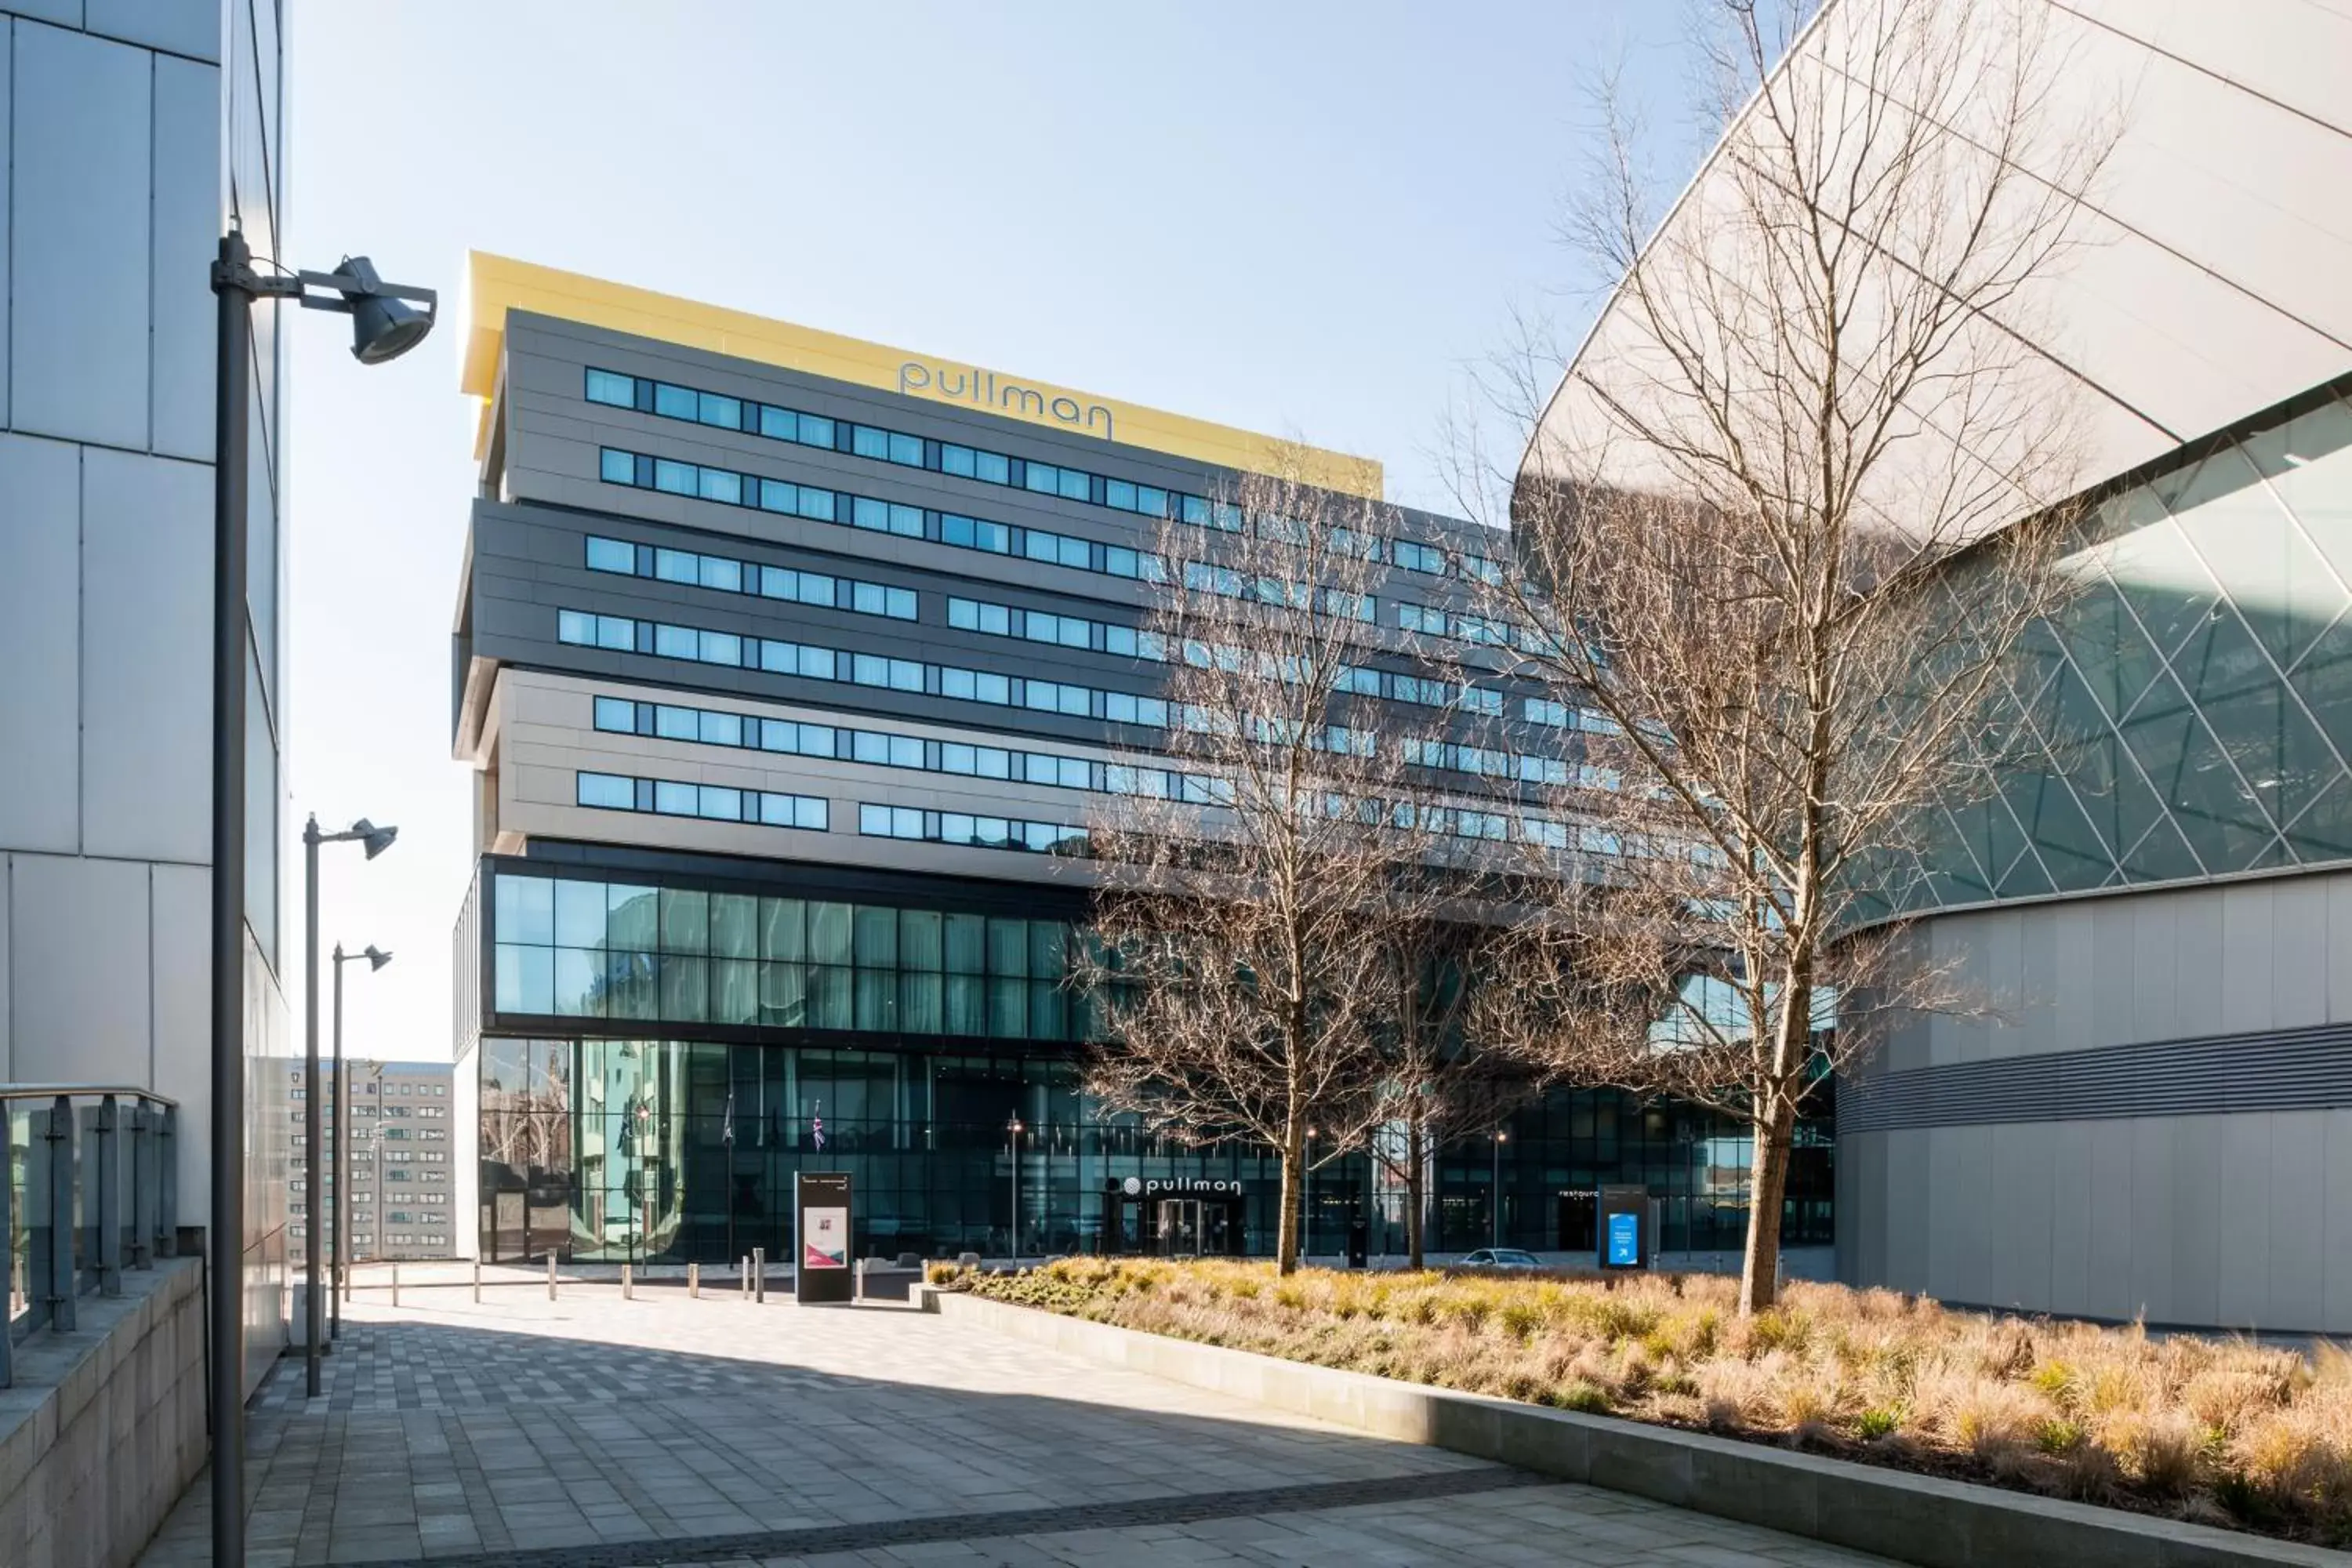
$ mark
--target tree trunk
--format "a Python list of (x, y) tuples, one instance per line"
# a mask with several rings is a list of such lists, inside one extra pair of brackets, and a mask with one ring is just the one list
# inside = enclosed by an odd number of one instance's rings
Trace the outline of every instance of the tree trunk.
[(1303, 1151), (1296, 1146), (1299, 1141), (1294, 1131), (1281, 1152), (1280, 1215), (1277, 1235), (1276, 1266), (1278, 1274), (1290, 1275), (1297, 1269), (1299, 1259)]
[(1408, 1124), (1406, 1134), (1406, 1158), (1404, 1218), (1406, 1236), (1407, 1268), (1415, 1271), (1424, 1268), (1424, 1242), (1423, 1208), (1425, 1184), (1424, 1144), (1422, 1127), (1416, 1119)]
[(1769, 1111), (1753, 1124), (1750, 1221), (1743, 1259), (1738, 1310), (1744, 1317), (1768, 1309), (1777, 1303), (1783, 1205), (1792, 1143), (1795, 1105), (1786, 1094), (1775, 1091), (1770, 1098)]

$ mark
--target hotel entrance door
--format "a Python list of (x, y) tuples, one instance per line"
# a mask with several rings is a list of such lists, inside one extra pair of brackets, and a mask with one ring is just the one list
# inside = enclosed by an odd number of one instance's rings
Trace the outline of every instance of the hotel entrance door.
[(1158, 1205), (1156, 1233), (1162, 1257), (1189, 1258), (1228, 1255), (1235, 1250), (1230, 1232), (1232, 1205), (1228, 1201), (1191, 1198), (1161, 1199)]
[(1240, 1180), (1200, 1177), (1142, 1178), (1131, 1176), (1108, 1180), (1105, 1194), (1103, 1247), (1108, 1254), (1132, 1253), (1180, 1258), (1239, 1255), (1244, 1244), (1245, 1204)]

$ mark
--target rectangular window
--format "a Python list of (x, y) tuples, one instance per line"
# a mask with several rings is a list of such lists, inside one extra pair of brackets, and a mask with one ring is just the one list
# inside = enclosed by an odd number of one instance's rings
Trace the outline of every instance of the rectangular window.
[(629, 485), (635, 485), (635, 456), (625, 451), (608, 447), (600, 449), (600, 477), (604, 482)]
[(589, 367), (586, 372), (586, 396), (589, 401), (624, 408), (634, 408), (635, 396), (634, 377)]
[(832, 522), (837, 520), (837, 498), (835, 491), (803, 485), (798, 490), (798, 514), (806, 519)]
[(975, 454), (971, 448), (955, 444), (943, 444), (941, 449), (941, 471), (954, 476), (970, 478), (975, 475)]
[(700, 469), (699, 493), (702, 499), (730, 505), (740, 505), (742, 501), (742, 476), (733, 471), (705, 467)]
[(742, 406), (740, 401), (733, 397), (703, 392), (699, 396), (698, 417), (701, 424), (737, 431), (742, 429)]
[(924, 466), (923, 442), (919, 437), (893, 432), (888, 435), (887, 459), (894, 464), (919, 468)]
[(699, 399), (694, 390), (665, 383), (656, 383), (655, 388), (655, 412), (664, 416), (689, 420), (698, 419)]
[(667, 459), (656, 459), (655, 465), (655, 489), (671, 493), (692, 496), (697, 493), (699, 480), (698, 468), (695, 465)]
[(622, 733), (635, 733), (635, 703), (628, 700), (599, 695), (593, 700), (593, 727), (599, 731)]
[(858, 457), (887, 460), (888, 456), (888, 441), (887, 433), (874, 427), (858, 425), (852, 426), (852, 452)]
[(635, 548), (625, 542), (590, 535), (586, 541), (586, 563), (589, 570), (634, 575), (635, 563)]
[(635, 806), (634, 781), (625, 776), (582, 772), (577, 774), (577, 805), (609, 809), (632, 810)]

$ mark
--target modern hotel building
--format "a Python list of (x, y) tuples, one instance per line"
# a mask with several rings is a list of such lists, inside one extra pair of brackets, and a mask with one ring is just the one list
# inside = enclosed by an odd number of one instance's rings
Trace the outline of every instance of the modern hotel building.
[[(1273, 461), (1271, 439), (1034, 382), (490, 257), (474, 258), (466, 390), (481, 400), (480, 470), (452, 650), (455, 754), (476, 770), (480, 865), (457, 932), (458, 1107), (480, 1129), (480, 1163), (459, 1173), (486, 1257), (730, 1258), (759, 1245), (782, 1256), (794, 1171), (849, 1169), (859, 1183), (861, 1251), (1011, 1250), (1041, 1251), (1157, 1245), (1156, 1197), (1173, 1190), (1209, 1201), (1210, 1246), (1271, 1250), (1276, 1172), (1256, 1150), (1177, 1151), (1095, 1115), (1076, 1088), (1087, 1009), (1064, 984), (1073, 931), (1087, 908), (1083, 824), (1121, 752), (1151, 748), (1168, 719), (1147, 608), (1178, 563), (1155, 554), (1163, 519), (1214, 529), (1239, 476)], [(1432, 1246), (1479, 1246), (1493, 1233), (1529, 1247), (1590, 1246), (1591, 1191), (1601, 1181), (1643, 1181), (1663, 1200), (1668, 1247), (1736, 1247), (1743, 1222), (1745, 1141), (1690, 1113), (1565, 1092), (1516, 1118), (1500, 1158), (1486, 1137), (1445, 1152), (1433, 1174)], [(1449, 566), (1489, 549), (1468, 525), (1396, 508), (1375, 618), (1403, 635), (1467, 599)], [(1315, 1177), (1310, 1244), (1337, 1251), (1355, 1216), (1392, 1246), (1398, 1202), (1358, 1158)], [(1376, 464), (1309, 452), (1307, 479), (1340, 494), (1379, 495)], [(1800, 1237), (1827, 1233), (1827, 1150), (1817, 1138), (1791, 1224)], [(1524, 699), (1497, 686), (1460, 713), (1464, 740), (1512, 727)], [(1427, 700), (1403, 658), (1380, 676), (1384, 700)]]
[[(2081, 106), (2122, 105), (2121, 138), (2079, 219), (2080, 247), (2028, 298), (2027, 367), (2091, 436), (2084, 480), (2096, 510), (2063, 564), (2084, 588), (2010, 718), (2032, 757), (1949, 817), (1911, 907), (1921, 961), (1965, 979), (1980, 1009), (1906, 1028), (1840, 1092), (1834, 1187), (1840, 1276), (1961, 1302), (2175, 1324), (2340, 1332), (2352, 1329), (2352, 247), (2339, 194), (2352, 187), (2352, 126), (2343, 91), (2352, 18), (2291, 0), (2228, 5), (2048, 5), (2049, 41)], [(1592, 387), (1640, 371), (1641, 332), (1622, 299), (1605, 310), (1547, 416), (1555, 434), (1592, 415)], [(1735, 122), (1649, 253), (1664, 257), (1727, 171)], [(1833, 0), (1796, 47), (1801, 57), (1846, 24)]]

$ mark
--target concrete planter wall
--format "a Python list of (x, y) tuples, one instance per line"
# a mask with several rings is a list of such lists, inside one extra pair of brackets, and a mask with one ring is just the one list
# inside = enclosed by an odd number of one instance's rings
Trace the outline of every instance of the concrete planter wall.
[(1999, 1568), (2057, 1563), (2091, 1568), (2252, 1568), (2252, 1564), (2345, 1568), (2352, 1557), (2326, 1549), (1886, 1469), (1770, 1447), (1459, 1393), (1150, 1334), (925, 1287), (919, 1293), (927, 1309), (1071, 1354), (1327, 1421), (1386, 1439), (1429, 1445), (1931, 1568)]
[(0, 1391), (0, 1563), (11, 1568), (115, 1568), (133, 1563), (205, 1461), (207, 1452), (200, 1259), (186, 1256), (124, 1272), (122, 1296), (81, 1298), (76, 1332), (37, 1332), (16, 1348), (15, 1386)]

